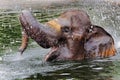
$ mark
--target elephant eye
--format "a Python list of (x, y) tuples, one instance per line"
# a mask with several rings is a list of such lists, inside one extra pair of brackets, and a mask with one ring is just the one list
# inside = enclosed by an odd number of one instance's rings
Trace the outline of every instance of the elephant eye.
[(70, 31), (69, 27), (63, 27), (62, 30), (62, 32), (69, 32)]

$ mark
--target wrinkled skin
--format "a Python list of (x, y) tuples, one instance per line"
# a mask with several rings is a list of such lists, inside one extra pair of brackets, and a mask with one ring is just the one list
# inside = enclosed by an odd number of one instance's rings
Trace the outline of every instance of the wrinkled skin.
[(47, 25), (43, 25), (41, 24), (36, 20), (35, 19), (29, 11), (24, 10), (23, 12), (22, 10), (22, 15), (21, 13), (19, 19), (22, 26), (22, 44), (20, 48), (19, 49), (19, 50), (22, 54), (26, 48), (28, 43), (29, 37), (36, 41), (40, 46), (44, 48), (48, 48), (56, 46), (58, 46), (58, 41), (60, 37), (60, 33), (53, 28), (48, 27)]
[(92, 24), (89, 17), (87, 13), (81, 10), (70, 10), (63, 13), (56, 19), (49, 21), (46, 25), (42, 25), (36, 21), (30, 13), (29, 11), (23, 11), (21, 15), (20, 16), (20, 21), (23, 29), (23, 33), (22, 44), (19, 50), (23, 53), (27, 46), (29, 37), (30, 37), (34, 40), (41, 46), (44, 48), (51, 48), (51, 50), (45, 57), (45, 61), (50, 61), (69, 60), (81, 60), (90, 58), (101, 58), (113, 56), (115, 55), (116, 50), (114, 46), (114, 41), (111, 35), (103, 29), (104, 28)]

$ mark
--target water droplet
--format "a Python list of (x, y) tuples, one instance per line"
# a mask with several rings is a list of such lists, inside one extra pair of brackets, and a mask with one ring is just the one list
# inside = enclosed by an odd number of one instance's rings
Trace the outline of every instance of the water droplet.
[(2, 57), (0, 57), (0, 61), (2, 61)]

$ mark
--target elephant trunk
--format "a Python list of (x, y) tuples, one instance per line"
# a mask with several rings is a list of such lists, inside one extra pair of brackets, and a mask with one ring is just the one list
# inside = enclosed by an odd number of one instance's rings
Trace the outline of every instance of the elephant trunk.
[[(23, 38), (22, 43), (24, 44), (23, 46), (20, 51), (22, 52), (21, 50), (25, 50), (22, 48), (26, 48), (27, 42), (28, 41), (28, 37), (29, 37), (36, 41), (41, 47), (46, 48), (48, 48), (59, 45), (57, 44), (58, 42), (58, 38), (59, 40), (61, 33), (60, 35), (60, 30), (56, 30), (56, 28), (50, 27), (49, 24), (44, 25), (38, 22), (32, 15), (29, 11), (25, 10), (23, 11), (22, 12), (19, 17), (20, 22), (22, 26), (23, 32), (24, 33), (28, 36), (24, 36), (27, 38)], [(27, 40), (23, 40), (26, 39), (27, 39)], [(52, 22), (54, 22), (53, 20)]]

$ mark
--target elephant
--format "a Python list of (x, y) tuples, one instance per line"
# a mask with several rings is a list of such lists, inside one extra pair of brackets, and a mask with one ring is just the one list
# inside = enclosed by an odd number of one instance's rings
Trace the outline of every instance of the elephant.
[(20, 52), (23, 53), (27, 47), (29, 39), (30, 38), (31, 38), (39, 45), (44, 48), (51, 48), (50, 52), (45, 56), (45, 61), (52, 61), (71, 60), (81, 60), (88, 59), (105, 58), (110, 57), (115, 55), (116, 51), (116, 50), (113, 37), (103, 28), (99, 26), (92, 24), (90, 20), (89, 16), (85, 11), (81, 10), (68, 10), (61, 13), (59, 17), (49, 21), (44, 24), (39, 23), (33, 16), (31, 12), (27, 10), (23, 10), (19, 17), (20, 22), (22, 26), (22, 43), (20, 48), (19, 49)]

